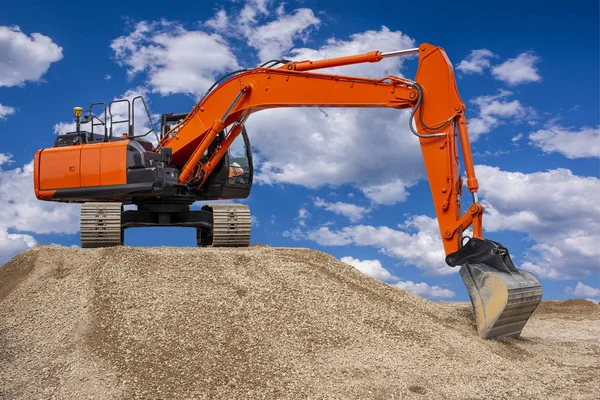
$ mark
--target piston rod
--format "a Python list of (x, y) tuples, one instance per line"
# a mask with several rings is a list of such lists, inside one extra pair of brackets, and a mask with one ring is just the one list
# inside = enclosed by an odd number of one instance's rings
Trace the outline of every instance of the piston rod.
[(381, 53), (381, 58), (386, 58), (400, 56), (410, 55), (414, 54), (418, 54), (419, 50), (419, 48), (409, 48), (411, 49), (407, 49), (389, 52)]

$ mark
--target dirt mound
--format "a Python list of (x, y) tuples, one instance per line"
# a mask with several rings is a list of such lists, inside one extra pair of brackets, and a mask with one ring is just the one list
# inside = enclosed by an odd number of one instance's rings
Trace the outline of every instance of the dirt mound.
[(540, 318), (552, 318), (557, 315), (561, 318), (578, 320), (583, 319), (600, 319), (600, 305), (593, 303), (593, 302), (581, 299), (570, 299), (572, 300), (560, 301), (544, 301), (536, 308), (535, 315)]
[(148, 248), (79, 249), (39, 246), (16, 257), (0, 269), (0, 399), (59, 398), (130, 399), (141, 398), (384, 398), (594, 398), (600, 388), (598, 369), (600, 320), (594, 319), (574, 321), (559, 319), (534, 319), (525, 329), (522, 339), (502, 342), (478, 339), (468, 305), (432, 303), (371, 278), (326, 254), (306, 249), (279, 249), (261, 246), (244, 249)]

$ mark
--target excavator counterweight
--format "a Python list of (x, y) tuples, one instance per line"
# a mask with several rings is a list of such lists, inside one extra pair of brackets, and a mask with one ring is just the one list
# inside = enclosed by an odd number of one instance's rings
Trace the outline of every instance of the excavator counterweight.
[[(76, 131), (57, 137), (54, 146), (37, 152), (34, 158), (34, 190), (39, 200), (83, 203), (81, 218), (81, 247), (105, 247), (123, 244), (123, 230), (131, 227), (176, 226), (196, 228), (197, 246), (249, 246), (251, 217), (247, 206), (238, 204), (218, 204), (213, 201), (244, 198), (249, 195), (253, 179), (253, 163), (249, 140), (244, 124), (253, 113), (272, 108), (293, 107), (327, 107), (412, 109), (409, 128), (420, 142), (447, 264), (452, 267), (458, 266), (472, 302), (479, 334), (482, 338), (517, 337), (542, 297), (540, 282), (533, 274), (516, 268), (510, 259), (508, 250), (498, 243), (483, 238), (483, 206), (477, 200), (478, 183), (471, 154), (464, 105), (458, 93), (452, 65), (442, 48), (425, 43), (416, 48), (384, 53), (378, 51), (326, 60), (293, 62), (275, 60), (259, 67), (230, 73), (218, 80), (188, 113), (162, 115), (160, 134), (154, 129), (150, 113), (143, 98), (92, 104), (83, 117), (81, 108), (75, 108)], [(377, 79), (314, 72), (320, 69), (362, 63), (378, 62), (387, 58), (418, 54), (419, 64), (415, 80), (392, 76)], [(459, 158), (459, 147), (462, 154), (467, 188), (472, 194), (473, 202), (464, 214), (461, 205), (463, 186)], [(151, 130), (136, 136), (135, 118), (136, 104), (148, 117)], [(462, 233), (470, 226), (474, 234), (466, 243)], [(195, 201), (209, 201), (200, 210), (190, 207)], [(125, 117), (114, 106), (128, 107)], [(152, 143), (144, 139), (152, 132), (157, 141)], [(137, 210), (124, 209), (124, 205), (137, 205)], [(90, 131), (81, 130), (83, 124), (90, 124)]]

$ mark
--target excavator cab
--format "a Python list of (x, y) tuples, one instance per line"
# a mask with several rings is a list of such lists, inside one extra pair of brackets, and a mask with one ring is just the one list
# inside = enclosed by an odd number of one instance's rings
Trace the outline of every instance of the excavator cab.
[[(197, 200), (234, 199), (245, 198), (249, 196), (253, 180), (253, 163), (250, 143), (245, 126), (240, 135), (234, 140), (227, 153), (220, 161), (197, 193)], [(184, 121), (188, 113), (170, 113), (161, 115), (161, 139), (167, 135), (171, 137), (178, 132), (177, 125)], [(217, 148), (224, 138), (224, 134), (222, 131), (215, 139), (201, 158), (200, 162), (205, 163)]]

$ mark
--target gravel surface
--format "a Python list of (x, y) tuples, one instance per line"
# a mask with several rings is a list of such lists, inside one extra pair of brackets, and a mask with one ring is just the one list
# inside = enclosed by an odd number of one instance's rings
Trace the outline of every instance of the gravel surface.
[(595, 399), (600, 391), (600, 306), (585, 301), (543, 302), (518, 340), (484, 341), (477, 337), (468, 303), (433, 303), (368, 277), (328, 255), (312, 250), (256, 246), (244, 249), (148, 248), (75, 249), (40, 245), (15, 257), (0, 269), (0, 399), (276, 399), (280, 398), (399, 399)]

